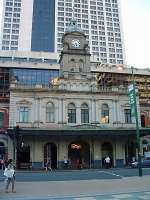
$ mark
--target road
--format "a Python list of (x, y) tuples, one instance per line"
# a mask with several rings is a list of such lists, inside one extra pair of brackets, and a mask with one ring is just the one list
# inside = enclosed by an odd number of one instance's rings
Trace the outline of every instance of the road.
[[(85, 180), (104, 179), (119, 179), (125, 177), (131, 177), (138, 176), (138, 169), (125, 168), (121, 168), (117, 169), (113, 168), (115, 169), (107, 169), (91, 170), (70, 170), (58, 171), (60, 170), (46, 172), (44, 171), (16, 171), (16, 181), (19, 182), (25, 182), (44, 181), (60, 181), (79, 180)], [(143, 176), (148, 175), (150, 175), (150, 168), (143, 168)], [(4, 179), (3, 173), (1, 169), (0, 171), (0, 181), (3, 181)]]
[(16, 174), (16, 187), (17, 193), (13, 194), (12, 193), (4, 194), (4, 186), (3, 182), (4, 178), (2, 172), (0, 178), (0, 199), (3, 200), (38, 200), (86, 200), (99, 200), (103, 199), (108, 200), (139, 200), (146, 199), (150, 200), (150, 187), (149, 189), (150, 181), (150, 168), (144, 168), (143, 171), (143, 177), (138, 177), (138, 169), (120, 169), (98, 170), (86, 170), (64, 171), (53, 171), (47, 172), (17, 171)]

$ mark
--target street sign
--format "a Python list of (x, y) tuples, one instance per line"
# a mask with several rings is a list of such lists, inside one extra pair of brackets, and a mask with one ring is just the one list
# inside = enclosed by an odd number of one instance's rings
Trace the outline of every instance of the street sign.
[(129, 102), (131, 109), (131, 116), (134, 117), (135, 117), (136, 113), (136, 102), (135, 89), (133, 84), (128, 86), (129, 96)]

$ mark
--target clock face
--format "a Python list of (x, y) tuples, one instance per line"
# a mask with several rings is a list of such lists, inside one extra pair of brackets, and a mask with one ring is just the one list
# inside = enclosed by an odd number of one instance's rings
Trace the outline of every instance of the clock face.
[(71, 43), (72, 43), (72, 46), (76, 48), (80, 47), (80, 41), (77, 39), (73, 39)]

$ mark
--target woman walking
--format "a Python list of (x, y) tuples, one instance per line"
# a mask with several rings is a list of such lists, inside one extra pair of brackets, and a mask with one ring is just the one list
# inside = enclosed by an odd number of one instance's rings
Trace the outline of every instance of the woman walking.
[(12, 192), (15, 192), (14, 188), (15, 182), (15, 171), (14, 167), (12, 163), (12, 159), (9, 159), (7, 163), (7, 165), (4, 171), (4, 176), (6, 177), (5, 182), (6, 183), (5, 188), (5, 192), (8, 193), (9, 185), (12, 184)]

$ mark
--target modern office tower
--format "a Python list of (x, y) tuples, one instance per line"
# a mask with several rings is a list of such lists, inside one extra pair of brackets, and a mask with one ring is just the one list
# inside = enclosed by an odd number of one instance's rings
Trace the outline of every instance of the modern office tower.
[(89, 42), (91, 57), (94, 60), (100, 61), (104, 63), (121, 64), (125, 62), (123, 42), (122, 32), (121, 28), (120, 11), (120, 0), (4, 0), (4, 5), (2, 34), (1, 38), (2, 42), (1, 49), (4, 50), (37, 51), (51, 51), (60, 52), (62, 48), (62, 37), (71, 19), (74, 17), (77, 21), (78, 26), (82, 29), (87, 36)]
[(2, 19), (1, 50), (9, 50), (30, 51), (37, 51), (54, 52), (54, 48), (55, 26), (55, 0), (3, 0), (3, 15)]

